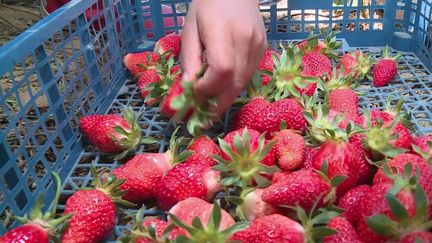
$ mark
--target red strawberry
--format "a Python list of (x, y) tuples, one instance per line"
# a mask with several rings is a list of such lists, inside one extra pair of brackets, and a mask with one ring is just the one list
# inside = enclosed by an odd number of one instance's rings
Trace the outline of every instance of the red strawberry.
[[(390, 236), (383, 236), (376, 233), (368, 226), (367, 219), (371, 220), (371, 217), (381, 214), (386, 216), (393, 220), (395, 219), (393, 214), (385, 197), (393, 187), (393, 184), (383, 183), (373, 185), (369, 194), (365, 195), (359, 204), (358, 209), (360, 213), (360, 217), (358, 223), (357, 232), (363, 242), (385, 242), (390, 239)], [(401, 189), (395, 196), (400, 202), (405, 209), (409, 218), (413, 217), (415, 213), (416, 207), (414, 196), (414, 193), (407, 189)]]
[(270, 215), (255, 219), (247, 228), (234, 234), (231, 240), (243, 242), (254, 243), (271, 243), (276, 242), (297, 243), (304, 242), (306, 238), (305, 235), (305, 230), (302, 225), (291, 219), (287, 217), (283, 216), (279, 214)]
[(357, 116), (358, 112), (358, 96), (356, 92), (349, 88), (339, 88), (341, 89), (336, 89), (329, 91), (329, 105), (330, 109), (343, 113), (349, 116)]
[[(142, 97), (145, 98), (146, 98), (149, 93), (148, 89), (147, 91), (146, 89), (149, 84), (159, 82), (161, 79), (159, 75), (155, 69), (150, 69), (145, 71), (141, 74), (141, 75), (138, 80), (138, 86)], [(150, 105), (154, 103), (156, 101), (154, 100), (147, 102), (148, 105)]]
[(296, 100), (292, 99), (281, 99), (270, 104), (262, 111), (264, 116), (259, 125), (259, 129), (256, 130), (262, 133), (265, 132), (267, 137), (271, 137), (271, 134), (280, 130), (280, 126), (282, 122), (286, 122), (286, 129), (292, 129), (300, 131), (305, 131), (307, 124), (305, 119), (303, 115), (303, 108)]
[(161, 38), (157, 41), (155, 45), (154, 52), (158, 53), (161, 55), (165, 54), (169, 51), (171, 53), (166, 56), (167, 60), (171, 55), (175, 57), (174, 58), (176, 61), (179, 57), (181, 49), (181, 36), (182, 35), (173, 33), (165, 36)]
[(241, 218), (250, 221), (266, 216), (271, 214), (278, 213), (278, 208), (263, 201), (262, 196), (264, 189), (257, 188), (255, 189), (247, 190), (243, 191), (241, 197), (243, 202), (237, 209), (237, 215), (240, 215)]
[(428, 243), (432, 242), (432, 233), (427, 231), (416, 231), (418, 232), (413, 232), (406, 235), (401, 239), (400, 243), (414, 243), (419, 242), (424, 243)]
[(342, 215), (343, 216), (354, 226), (356, 226), (360, 215), (358, 214), (360, 213), (358, 209), (360, 201), (366, 196), (370, 192), (371, 188), (369, 185), (361, 185), (356, 187), (355, 187), (346, 192), (339, 200), (337, 206), (345, 210)]
[(190, 197), (195, 197), (207, 200), (209, 201), (213, 199), (214, 195), (221, 189), (219, 182), (220, 182), (220, 176), (218, 171), (213, 170), (206, 166), (199, 164), (178, 164), (165, 175), (162, 180), (159, 181), (155, 188), (156, 188), (155, 193), (158, 204), (162, 209), (167, 210), (180, 201)]
[(310, 41), (304, 40), (306, 41), (301, 41), (301, 42), (297, 44), (297, 48), (301, 49), (306, 51), (306, 53), (309, 52), (320, 52), (325, 46), (325, 44), (321, 41), (317, 41), (319, 42), (314, 43)]
[(114, 169), (112, 172), (117, 178), (125, 180), (120, 189), (127, 191), (123, 198), (128, 201), (136, 203), (141, 203), (146, 200), (154, 197), (154, 189), (157, 184), (163, 177), (173, 166), (174, 160), (172, 162), (168, 153), (145, 153), (136, 155), (130, 160), (123, 165)]
[(302, 167), (302, 169), (313, 169), (312, 160), (314, 156), (318, 150), (317, 148), (306, 146), (304, 152), (304, 161)]
[[(135, 76), (137, 76), (148, 69), (153, 69), (155, 65), (159, 58), (158, 54), (153, 52), (149, 52), (145, 51), (147, 52), (133, 53), (129, 53), (124, 57), (123, 61), (127, 69)], [(146, 67), (147, 69), (146, 69), (142, 67)]]
[(299, 90), (299, 91), (301, 95), (312, 96), (316, 93), (317, 87), (317, 83), (312, 83), (308, 84), (305, 88)]
[(224, 186), (235, 185), (244, 188), (255, 185), (257, 182), (259, 187), (264, 187), (269, 185), (271, 182), (264, 178), (270, 179), (272, 174), (277, 171), (275, 164), (275, 156), (272, 148), (275, 142), (268, 142), (264, 137), (264, 135), (252, 129), (245, 128), (230, 132), (223, 139), (219, 139), (219, 143), (221, 150), (221, 156), (216, 158), (220, 165), (215, 168), (226, 173), (228, 177), (232, 177), (231, 181), (227, 179), (223, 181), (229, 183)]
[(81, 243), (79, 242), (86, 243), (99, 242), (106, 239), (116, 224), (116, 217), (117, 209), (115, 204), (116, 202), (128, 206), (133, 206), (135, 205), (121, 199), (124, 194), (125, 193), (117, 188), (123, 183), (121, 180), (117, 180), (113, 178), (106, 180), (108, 182), (102, 183), (95, 170), (93, 167), (92, 172), (95, 177), (95, 188), (93, 189), (81, 190), (77, 191), (67, 199), (64, 212), (67, 214), (73, 214), (66, 229), (63, 233), (61, 241), (66, 243), (70, 242)]
[(314, 93), (316, 90), (311, 90), (311, 86), (314, 83), (307, 80), (310, 80), (306, 78), (301, 74), (302, 68), (302, 59), (301, 61), (302, 54), (298, 48), (289, 47), (284, 49), (280, 57), (276, 59), (275, 66), (274, 75), (276, 91), (272, 96), (274, 96), (276, 100), (293, 96), (299, 100), (301, 93), (307, 92), (302, 89), (307, 89), (308, 92)]
[(348, 142), (340, 142), (329, 140), (322, 144), (320, 148), (313, 158), (312, 163), (314, 168), (319, 170), (322, 166), (325, 161), (328, 163), (328, 176), (330, 179), (336, 176), (344, 176), (345, 180), (337, 188), (337, 195), (340, 196), (344, 194), (348, 190), (355, 186), (358, 180), (357, 161), (360, 155), (358, 151)]
[(371, 158), (372, 156), (370, 150), (366, 149), (363, 145), (364, 140), (366, 139), (366, 135), (363, 133), (358, 133), (350, 136), (349, 141), (354, 147), (355, 148), (362, 153), (368, 158)]
[(48, 243), (55, 239), (56, 234), (60, 231), (59, 226), (69, 219), (73, 215), (64, 215), (60, 217), (56, 217), (56, 212), (61, 190), (60, 191), (61, 183), (59, 176), (53, 172), (53, 175), (57, 188), (56, 194), (53, 200), (53, 204), (47, 212), (42, 213), (43, 195), (39, 196), (34, 207), (29, 215), (24, 217), (15, 217), (15, 219), (23, 224), (10, 230), (0, 237), (0, 242), (5, 243), (20, 243), (18, 242), (27, 243)]
[[(80, 127), (82, 132), (89, 140), (92, 144), (99, 148), (102, 152), (111, 153), (124, 152), (117, 157), (118, 159), (124, 156), (128, 153), (136, 148), (140, 144), (144, 142), (141, 136), (141, 130), (134, 112), (130, 106), (123, 111), (123, 117), (114, 114), (102, 115), (97, 114), (95, 115), (89, 115), (85, 116), (80, 119)], [(154, 140), (149, 139), (144, 143), (154, 143)]]
[(192, 144), (188, 147), (188, 151), (192, 153), (191, 154), (185, 161), (185, 163), (196, 164), (202, 164), (208, 166), (213, 166), (217, 164), (217, 163), (212, 157), (212, 155), (219, 155), (219, 149), (216, 143), (208, 137), (206, 136), (202, 136), (195, 138)]
[(320, 201), (317, 206), (318, 208), (324, 205), (324, 199), (331, 191), (330, 183), (322, 178), (322, 176), (311, 170), (299, 170), (291, 173), (283, 180), (277, 182), (269, 187), (264, 189), (262, 196), (263, 201), (276, 206), (283, 205), (294, 206), (298, 205), (307, 211), (311, 210), (312, 206), (318, 199), (321, 195)]
[[(249, 144), (247, 144), (251, 154), (259, 149), (261, 133), (255, 130), (247, 128), (247, 133), (249, 136)], [(231, 148), (234, 152), (239, 152), (241, 151), (236, 151), (235, 142), (236, 135), (237, 136), (239, 136), (241, 142), (244, 142), (242, 135), (243, 135), (245, 129), (239, 129), (228, 133), (223, 139)], [(263, 165), (271, 166), (275, 164), (275, 155), (273, 151), (274, 150), (270, 150), (268, 154), (260, 161)], [(228, 160), (230, 159), (227, 153), (225, 153), (222, 149), (221, 156), (223, 159)], [(269, 142), (265, 141), (265, 145)]]
[(431, 149), (429, 145), (427, 144), (430, 142), (432, 142), (432, 135), (427, 135), (425, 136), (419, 136), (414, 139), (412, 144), (417, 146), (418, 147), (424, 152), (428, 153), (431, 152)]
[(259, 119), (262, 119), (262, 112), (270, 103), (262, 97), (257, 97), (250, 100), (247, 104), (243, 105), (240, 109), (235, 115), (232, 121), (231, 130), (237, 130), (246, 127), (253, 129), (259, 129), (260, 123)]
[(338, 243), (343, 242), (358, 243), (362, 243), (353, 226), (352, 225), (346, 218), (342, 217), (333, 217), (327, 224), (328, 227), (336, 231), (336, 234), (324, 237), (323, 240), (324, 243)]
[(292, 172), (282, 171), (277, 171), (279, 172), (275, 172), (272, 177), (272, 184), (274, 184), (281, 181), (285, 180), (290, 177), (289, 176), (289, 174)]
[[(421, 185), (424, 190), (425, 191), (429, 201), (432, 201), (432, 169), (430, 165), (422, 158), (416, 155), (407, 153), (399, 154), (391, 160), (386, 163), (391, 168), (395, 168), (392, 170), (392, 174), (400, 173), (404, 173), (405, 166), (410, 163), (412, 167), (411, 175), (415, 174), (417, 168), (419, 169), (420, 175), (418, 179), (418, 184)], [(375, 184), (388, 183), (392, 183), (394, 180), (384, 173), (384, 171), (381, 167), (377, 172), (374, 177), (373, 182)], [(432, 213), (432, 203), (430, 206), (430, 216)]]
[(33, 223), (27, 223), (27, 224), (20, 226), (10, 230), (4, 235), (0, 237), (0, 242), (7, 243), (23, 242), (40, 243), (46, 243), (50, 242), (50, 234), (47, 229), (43, 227), (39, 224)]
[(305, 143), (303, 137), (297, 133), (290, 130), (285, 129), (275, 133), (272, 140), (276, 142), (273, 148), (275, 152), (279, 167), (283, 170), (293, 170), (299, 168), (303, 162), (304, 156)]
[[(175, 216), (179, 221), (186, 225), (191, 225), (195, 217), (198, 217), (205, 227), (212, 216), (212, 212), (214, 205), (207, 202), (199, 198), (194, 197), (190, 197), (178, 202), (169, 211), (170, 214)], [(221, 216), (219, 230), (223, 230), (227, 229), (235, 224), (234, 220), (226, 210), (221, 210)], [(184, 230), (180, 229), (180, 234), (187, 234)], [(172, 216), (170, 216), (168, 222), (169, 223), (173, 222)]]
[(373, 67), (373, 85), (376, 87), (382, 87), (388, 85), (395, 77), (397, 73), (397, 64), (396, 60), (402, 55), (400, 54), (399, 54), (394, 57), (390, 57), (389, 52), (388, 46), (382, 50), (381, 54), (381, 58)]
[[(258, 66), (258, 70), (262, 71), (266, 70), (265, 71), (273, 72), (274, 70), (274, 66), (273, 55), (280, 56), (280, 55), (277, 51), (266, 49), (263, 57), (260, 62)], [(267, 85), (270, 81), (271, 79), (272, 78), (266, 75), (261, 75), (262, 83), (263, 85)]]
[(182, 94), (184, 89), (183, 90), (182, 84), (181, 82), (176, 80), (168, 90), (166, 95), (162, 101), (160, 107), (160, 113), (168, 117), (172, 117), (176, 112), (176, 110), (171, 107), (171, 103), (174, 99)]
[(312, 52), (305, 54), (302, 59), (302, 63), (303, 67), (302, 75), (308, 77), (313, 77), (318, 78), (323, 76), (326, 75), (330, 78), (332, 77), (332, 64), (330, 59), (326, 56), (325, 55), (318, 52)]
[(412, 148), (413, 152), (423, 157), (425, 160), (430, 161), (432, 160), (432, 145), (431, 147), (432, 141), (432, 135), (427, 135), (429, 136), (419, 136), (413, 139), (412, 146)]
[(356, 79), (363, 79), (369, 72), (372, 65), (371, 60), (372, 60), (370, 55), (366, 55), (360, 51), (355, 51), (353, 52), (349, 52), (344, 54), (340, 60), (339, 64), (338, 65), (338, 69), (344, 68), (343, 69), (343, 76), (347, 76), (351, 73), (353, 74), (353, 78)]
[[(169, 226), (168, 222), (162, 220), (158, 218), (152, 217), (144, 218), (144, 219), (142, 223), (142, 226), (147, 228), (151, 226), (155, 229), (156, 237), (157, 239), (161, 238), (163, 233), (168, 226)], [(174, 228), (170, 233), (169, 238), (170, 240), (174, 240), (179, 234), (179, 230), (178, 228)]]
[[(143, 211), (139, 210), (135, 218), (135, 221), (130, 232), (126, 233), (124, 236), (119, 239), (119, 242), (136, 243), (146, 243), (161, 242), (165, 242), (165, 240), (174, 240), (179, 234), (179, 229), (175, 226), (166, 236), (162, 233), (167, 229), (169, 225), (167, 222), (155, 217), (146, 217), (140, 222), (143, 215)], [(153, 230), (154, 234), (151, 233)]]

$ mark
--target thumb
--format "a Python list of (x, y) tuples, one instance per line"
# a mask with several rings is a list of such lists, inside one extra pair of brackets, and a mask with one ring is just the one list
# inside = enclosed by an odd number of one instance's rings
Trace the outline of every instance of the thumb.
[(182, 80), (192, 81), (196, 81), (196, 74), (200, 71), (202, 63), (202, 58), (203, 48), (201, 42), (195, 15), (194, 16), (194, 11), (190, 11), (190, 14), (186, 18), (185, 24), (183, 30), (181, 34), (182, 38), (181, 51), (181, 58), (182, 75)]

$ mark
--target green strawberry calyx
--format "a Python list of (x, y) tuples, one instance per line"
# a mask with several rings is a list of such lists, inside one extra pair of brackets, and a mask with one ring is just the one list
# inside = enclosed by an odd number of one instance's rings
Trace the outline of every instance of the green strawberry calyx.
[(110, 134), (111, 139), (123, 149), (125, 150), (114, 158), (116, 160), (120, 160), (133, 151), (141, 144), (153, 144), (158, 141), (151, 137), (142, 137), (142, 134), (140, 126), (138, 122), (138, 118), (132, 108), (133, 107), (128, 106), (122, 113), (124, 120), (129, 124), (130, 128), (125, 128), (121, 126), (114, 126), (113, 128), (114, 132)]
[(310, 144), (315, 145), (319, 145), (328, 140), (339, 141), (339, 142), (346, 141), (353, 135), (359, 133), (363, 132), (364, 129), (356, 125), (351, 121), (349, 121), (345, 129), (340, 128), (340, 124), (343, 123), (346, 118), (345, 114), (336, 114), (331, 117), (330, 114), (330, 110), (327, 105), (317, 104), (312, 111), (304, 111), (304, 116), (309, 124), (306, 139)]
[(395, 146), (390, 142), (397, 140), (398, 134), (393, 132), (393, 128), (398, 124), (400, 120), (400, 116), (396, 116), (390, 124), (385, 124), (380, 120), (378, 120), (376, 126), (372, 125), (369, 110), (364, 113), (367, 126), (369, 129), (366, 133), (365, 145), (371, 150), (373, 154), (376, 159), (380, 159), (380, 155), (383, 155), (387, 157), (392, 158), (399, 154), (406, 152), (406, 149), (402, 149)]
[(175, 225), (182, 228), (188, 232), (189, 236), (180, 235), (176, 238), (176, 242), (210, 242), (221, 243), (228, 242), (229, 238), (236, 232), (240, 231), (248, 226), (248, 222), (244, 221), (241, 221), (224, 230), (220, 230), (220, 226), (222, 218), (222, 210), (218, 202), (215, 202), (213, 205), (211, 214), (209, 220), (206, 225), (197, 217), (194, 218), (191, 225), (187, 225), (180, 220), (173, 214), (169, 214), (170, 218)]
[(130, 207), (135, 207), (135, 204), (125, 200), (121, 198), (126, 194), (126, 190), (121, 190), (120, 187), (125, 181), (125, 179), (117, 179), (113, 174), (109, 175), (105, 178), (102, 179), (97, 170), (92, 166), (90, 169), (94, 179), (92, 184), (95, 188), (89, 187), (83, 188), (83, 190), (92, 190), (96, 189), (102, 192), (110, 198), (114, 203), (125, 206)]
[(72, 216), (72, 214), (62, 215), (57, 215), (56, 213), (59, 199), (61, 192), (61, 180), (58, 174), (52, 171), (52, 175), (56, 184), (56, 190), (54, 198), (51, 207), (48, 211), (44, 213), (42, 212), (43, 200), (43, 195), (41, 194), (38, 198), (33, 209), (32, 209), (28, 215), (27, 214), (22, 217), (20, 216), (12, 216), (16, 221), (22, 224), (36, 224), (40, 226), (47, 231), (51, 239), (56, 240), (56, 235), (61, 229), (60, 225), (65, 224)]
[(308, 86), (311, 82), (316, 82), (316, 78), (306, 77), (301, 75), (302, 64), (301, 53), (297, 47), (291, 45), (286, 48), (284, 48), (280, 57), (281, 58), (275, 57), (274, 60), (275, 65), (274, 80), (276, 89), (276, 93), (274, 95), (275, 100), (278, 100), (292, 96), (296, 98), (300, 98), (301, 97), (300, 93), (298, 89), (302, 89)]
[(274, 145), (276, 141), (270, 141), (266, 145), (265, 134), (262, 134), (259, 139), (259, 145), (257, 149), (252, 152), (249, 147), (250, 137), (248, 130), (245, 128), (240, 136), (239, 133), (234, 136), (234, 149), (226, 142), (222, 139), (218, 139), (221, 150), (228, 156), (228, 159), (224, 159), (220, 156), (216, 155), (212, 156), (219, 164), (212, 168), (221, 172), (224, 178), (220, 181), (223, 186), (234, 186), (244, 188), (251, 186), (256, 182), (259, 187), (267, 187), (272, 183), (261, 175), (263, 174), (270, 175), (280, 170), (275, 166), (267, 166), (261, 163), (261, 162), (268, 154)]

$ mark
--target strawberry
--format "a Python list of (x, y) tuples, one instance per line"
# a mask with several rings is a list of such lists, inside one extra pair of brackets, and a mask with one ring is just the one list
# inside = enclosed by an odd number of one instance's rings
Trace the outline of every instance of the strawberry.
[(305, 143), (303, 137), (297, 133), (296, 133), (291, 130), (286, 130), (286, 129), (275, 133), (272, 140), (276, 142), (273, 148), (275, 152), (279, 167), (283, 170), (293, 170), (299, 168), (303, 162), (304, 156)]
[(361, 51), (355, 51), (353, 52), (348, 52), (343, 55), (338, 65), (338, 69), (341, 70), (343, 69), (343, 76), (348, 76), (350, 73), (354, 79), (358, 79), (361, 80), (365, 78), (365, 77), (369, 72), (372, 66), (371, 57), (370, 55), (366, 55)]
[(311, 170), (298, 170), (300, 171), (295, 171), (289, 174), (282, 180), (277, 182), (269, 187), (264, 189), (262, 196), (263, 201), (275, 206), (283, 205), (294, 206), (298, 205), (307, 211), (311, 210), (314, 203), (319, 199), (320, 199), (317, 205), (318, 208), (324, 205), (326, 197), (331, 194), (331, 186), (329, 181), (328, 181), (319, 174)]
[(313, 158), (312, 160), (312, 164), (315, 169), (320, 169), (325, 161), (329, 162), (328, 163), (328, 174), (329, 178), (333, 178), (337, 176), (344, 176), (345, 180), (337, 188), (337, 195), (340, 196), (344, 194), (348, 190), (355, 186), (357, 182), (358, 176), (357, 166), (358, 164), (357, 160), (360, 155), (356, 149), (348, 142), (340, 142), (329, 140), (322, 144), (320, 148)]
[[(321, 41), (317, 40), (311, 40), (313, 41), (304, 40), (306, 41), (302, 41), (297, 44), (297, 47), (306, 53), (311, 52), (320, 52), (325, 46), (325, 44)], [(315, 41), (315, 43), (313, 42)]]
[(144, 51), (146, 52), (134, 53), (129, 53), (125, 56), (123, 60), (124, 64), (129, 71), (135, 76), (139, 75), (143, 72), (149, 69), (154, 69), (156, 64), (157, 63), (159, 59), (159, 55), (157, 53)]
[[(266, 71), (272, 73), (274, 72), (274, 63), (273, 56), (279, 57), (280, 55), (279, 53), (273, 50), (269, 49), (267, 49), (266, 51), (265, 49), (264, 55), (260, 62), (258, 66), (258, 70), (261, 71)], [(266, 85), (270, 82), (271, 78), (271, 77), (268, 76), (263, 74), (261, 76), (262, 81), (262, 85)]]
[(37, 200), (35, 205), (30, 214), (23, 217), (13, 217), (19, 222), (23, 224), (10, 230), (0, 237), (0, 242), (5, 243), (16, 243), (20, 242), (27, 243), (25, 242), (34, 243), (47, 243), (52, 241), (50, 240), (57, 240), (56, 235), (60, 230), (59, 226), (67, 221), (72, 215), (66, 214), (60, 217), (56, 216), (56, 212), (61, 190), (61, 182), (59, 176), (54, 172), (52, 173), (57, 187), (56, 193), (53, 200), (53, 204), (49, 210), (44, 213), (42, 211), (43, 195), (40, 195)]
[(243, 242), (254, 243), (268, 243), (279, 242), (296, 243), (305, 242), (305, 230), (302, 225), (291, 219), (287, 217), (283, 216), (279, 214), (272, 214), (259, 218), (255, 219), (247, 228), (234, 234), (231, 240)]
[(304, 159), (302, 167), (302, 169), (311, 169), (313, 168), (312, 164), (312, 160), (315, 154), (318, 150), (317, 148), (313, 147), (306, 146), (304, 152)]
[(360, 201), (370, 192), (371, 188), (369, 185), (360, 185), (349, 190), (340, 198), (338, 203), (337, 206), (345, 210), (342, 215), (344, 217), (354, 226), (356, 226), (359, 218), (359, 213), (360, 213), (358, 209)]
[(376, 87), (382, 87), (388, 85), (395, 77), (397, 73), (397, 64), (396, 60), (403, 54), (400, 53), (393, 57), (392, 58), (389, 54), (389, 47), (387, 46), (381, 50), (381, 58), (373, 67), (373, 85)]
[(168, 90), (166, 95), (162, 101), (160, 107), (160, 113), (168, 117), (171, 117), (175, 115), (176, 111), (171, 105), (172, 101), (183, 93), (184, 89), (183, 89), (181, 81), (177, 80), (172, 83), (172, 85)]
[(109, 153), (116, 153), (124, 151), (115, 158), (120, 159), (136, 148), (139, 144), (144, 143), (148, 144), (156, 142), (154, 139), (147, 137), (142, 137), (140, 127), (134, 112), (130, 106), (123, 111), (123, 117), (115, 114), (111, 114), (103, 115), (99, 114), (83, 116), (80, 120), (80, 128), (85, 137), (87, 137), (92, 144), (99, 148), (102, 152)]
[(91, 170), (94, 177), (94, 188), (76, 191), (74, 194), (67, 199), (64, 212), (67, 214), (73, 214), (65, 231), (63, 232), (61, 240), (63, 242), (81, 242), (86, 243), (99, 242), (107, 238), (110, 233), (113, 229), (116, 223), (116, 214), (117, 212), (116, 203), (128, 206), (135, 206), (135, 205), (120, 198), (125, 194), (118, 188), (125, 181), (121, 180), (118, 180), (113, 177), (108, 178), (104, 183), (97, 174), (96, 169), (92, 167)]
[(363, 147), (363, 142), (365, 138), (366, 140), (366, 135), (363, 133), (358, 133), (351, 135), (349, 138), (349, 143), (353, 145), (353, 147), (357, 150), (360, 155), (360, 157), (358, 157), (357, 164), (358, 176), (357, 185), (368, 184), (370, 184), (373, 175), (375, 170), (375, 167), (371, 165), (368, 161), (368, 160), (372, 159), (372, 155), (371, 151)]
[[(391, 160), (386, 163), (392, 170), (391, 175), (387, 175), (384, 171), (384, 168), (380, 168), (375, 175), (373, 179), (373, 184), (387, 183), (391, 183), (394, 179), (392, 175), (399, 173), (403, 173), (404, 170), (407, 164), (411, 164), (411, 175), (415, 174), (418, 167), (419, 171), (418, 185), (419, 183), (425, 191), (429, 201), (432, 201), (432, 170), (429, 164), (422, 158), (416, 155), (405, 153), (396, 156)], [(432, 203), (429, 211), (430, 215), (432, 215)]]
[(420, 156), (421, 156), (427, 161), (432, 161), (432, 135), (429, 135), (425, 136), (419, 136), (413, 139), (412, 145), (412, 151)]
[(406, 235), (401, 239), (400, 243), (413, 243), (418, 242), (425, 243), (432, 242), (432, 233), (427, 231), (416, 231), (418, 232), (413, 232)]
[(358, 113), (358, 96), (356, 92), (349, 88), (344, 88), (340, 89), (336, 89), (329, 92), (329, 105), (330, 109), (343, 113), (349, 116), (356, 116)]
[(180, 54), (181, 48), (181, 35), (179, 34), (174, 33), (165, 36), (159, 39), (156, 43), (154, 48), (154, 52), (158, 53), (161, 55), (167, 55), (164, 57), (168, 59), (171, 55), (174, 56), (174, 60), (178, 60)]
[(235, 223), (234, 219), (224, 210), (221, 209), (219, 204), (216, 203), (213, 205), (199, 198), (191, 197), (177, 203), (169, 212), (169, 223), (171, 222), (180, 227), (180, 235), (176, 240), (185, 239), (189, 239), (185, 242), (226, 242), (232, 234), (246, 227), (248, 225), (243, 222)]
[[(149, 84), (159, 82), (161, 79), (159, 75), (155, 69), (150, 69), (141, 73), (141, 74), (138, 80), (138, 85), (140, 92), (141, 96), (144, 98), (146, 98), (149, 93), (150, 92), (146, 89)], [(155, 101), (156, 100), (152, 100), (146, 103), (149, 105), (152, 105)]]
[(348, 75), (344, 75), (339, 71), (335, 68), (333, 68), (333, 72), (331, 77), (321, 88), (326, 91), (326, 97), (328, 101), (330, 109), (344, 114), (354, 119), (358, 116), (358, 111), (359, 99), (357, 93), (352, 89), (356, 87), (352, 73)]
[(271, 137), (271, 134), (280, 130), (280, 126), (283, 121), (286, 125), (286, 129), (291, 129), (304, 132), (306, 129), (307, 123), (303, 115), (303, 108), (296, 100), (287, 98), (276, 101), (272, 103), (263, 110), (264, 117), (261, 121), (260, 125), (260, 129), (257, 129), (257, 131), (262, 132), (266, 132), (266, 137)]
[(271, 183), (263, 176), (271, 177), (272, 174), (277, 171), (277, 167), (275, 165), (275, 156), (272, 150), (274, 142), (268, 142), (264, 137), (264, 135), (252, 129), (245, 128), (230, 132), (222, 139), (218, 139), (219, 145), (221, 149), (221, 156), (217, 156), (213, 157), (220, 163), (214, 168), (220, 171), (226, 173), (227, 177), (221, 182), (225, 186), (238, 186), (242, 188), (253, 185), (257, 183), (259, 187), (264, 187), (269, 185)]
[(127, 191), (123, 198), (125, 200), (135, 203), (142, 203), (146, 200), (154, 197), (154, 189), (157, 184), (174, 165), (185, 160), (186, 157), (190, 155), (190, 152), (184, 151), (178, 154), (179, 146), (183, 144), (186, 139), (183, 137), (176, 138), (177, 128), (170, 139), (169, 148), (165, 153), (148, 153), (138, 154), (124, 164), (114, 169), (111, 173), (119, 179), (124, 179), (125, 181), (120, 187), (121, 190)]
[(313, 77), (317, 78), (321, 77), (326, 76), (330, 78), (332, 77), (332, 64), (330, 59), (326, 56), (325, 55), (318, 52), (312, 52), (305, 54), (302, 58), (302, 63), (303, 69), (301, 74), (306, 77)]
[(187, 150), (191, 152), (190, 156), (185, 160), (185, 163), (196, 164), (202, 164), (208, 166), (213, 166), (217, 164), (217, 162), (211, 157), (214, 155), (219, 155), (219, 149), (216, 143), (208, 137), (206, 136), (202, 136), (195, 138), (192, 143), (187, 149)]
[(119, 242), (130, 243), (145, 243), (162, 242), (166, 242), (166, 240), (174, 240), (178, 236), (180, 232), (178, 228), (169, 226), (167, 222), (155, 217), (147, 217), (140, 221), (143, 217), (143, 211), (142, 209), (138, 211), (135, 217), (134, 223), (130, 232), (127, 232), (124, 236), (119, 239)]
[(375, 157), (377, 157), (377, 154), (382, 154), (386, 156), (391, 158), (410, 149), (413, 139), (413, 138), (409, 130), (396, 119), (392, 119), (394, 120), (385, 123), (379, 122), (374, 126), (372, 122), (368, 121), (368, 130), (366, 134), (366, 144), (367, 148), (371, 150), (375, 153)]
[(220, 184), (220, 176), (219, 172), (211, 169), (207, 166), (200, 164), (186, 164), (182, 163), (177, 165), (173, 168), (157, 183), (155, 193), (158, 204), (162, 209), (167, 210), (180, 201), (190, 197), (195, 197), (207, 200), (209, 201), (213, 199), (214, 195), (221, 190)]
[(324, 54), (330, 58), (335, 58), (338, 56), (333, 51), (340, 48), (343, 45), (335, 39), (338, 32), (332, 31), (326, 35), (322, 41), (318, 40), (318, 36), (315, 36), (313, 32), (312, 31), (307, 39), (297, 44), (297, 48), (298, 48), (303, 52), (301, 53), (319, 52)]
[(279, 209), (275, 206), (269, 204), (263, 201), (262, 196), (264, 189), (260, 188), (249, 188), (244, 190), (243, 190), (239, 198), (241, 200), (241, 204), (237, 206), (236, 211), (236, 215), (240, 217), (243, 220), (253, 221), (254, 220), (271, 214), (278, 213)]
[(276, 93), (273, 95), (277, 101), (278, 100), (292, 96), (295, 98), (299, 99), (303, 93), (314, 93), (316, 89), (311, 89), (315, 83), (315, 76), (307, 75), (307, 77), (303, 76), (302, 70), (304, 70), (304, 66), (302, 66), (302, 55), (299, 49), (294, 47), (289, 46), (282, 52), (281, 56), (275, 59), (274, 81), (274, 85), (276, 89)]
[[(395, 227), (399, 227), (395, 221), (396, 215), (403, 212), (392, 213), (396, 211), (389, 206), (389, 200), (390, 196), (394, 200), (398, 200), (402, 210), (406, 212), (408, 223), (411, 221), (416, 212), (416, 204), (414, 198), (414, 193), (407, 189), (403, 189), (398, 192), (396, 190), (396, 195), (390, 193), (394, 184), (384, 183), (379, 184), (373, 185), (369, 193), (365, 195), (359, 204), (358, 209), (360, 216), (357, 228), (357, 232), (363, 242), (385, 242), (393, 237), (398, 238), (398, 229)], [(384, 216), (387, 219), (383, 219)], [(407, 227), (402, 225), (404, 228)], [(382, 234), (377, 234), (379, 232)]]
[(358, 243), (362, 243), (353, 226), (352, 225), (346, 218), (342, 217), (332, 217), (327, 224), (328, 227), (336, 231), (336, 234), (324, 237), (323, 240), (324, 243), (336, 243), (343, 242)]
[(259, 129), (260, 127), (259, 120), (263, 117), (262, 112), (270, 103), (262, 97), (258, 97), (250, 100), (247, 104), (243, 105), (240, 109), (235, 115), (232, 121), (231, 130), (237, 130), (245, 127), (253, 129)]
[(272, 177), (272, 184), (274, 184), (280, 181), (287, 180), (285, 179), (289, 178), (289, 174), (292, 172), (284, 171), (278, 171), (274, 173)]

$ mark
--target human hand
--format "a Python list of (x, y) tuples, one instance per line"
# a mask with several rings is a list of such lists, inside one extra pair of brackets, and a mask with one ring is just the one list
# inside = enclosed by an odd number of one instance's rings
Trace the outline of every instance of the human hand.
[[(259, 8), (258, 0), (194, 0), (189, 10), (182, 33), (182, 43), (181, 62), (183, 74), (183, 80), (190, 80), (194, 82), (193, 91), (197, 99), (202, 101), (208, 98), (215, 97), (217, 101), (217, 106), (212, 108), (218, 119), (233, 103), (236, 98), (252, 78), (262, 57), (266, 47), (266, 34)], [(199, 72), (202, 65), (202, 57), (205, 49), (208, 66), (202, 78), (197, 79), (195, 75)]]

